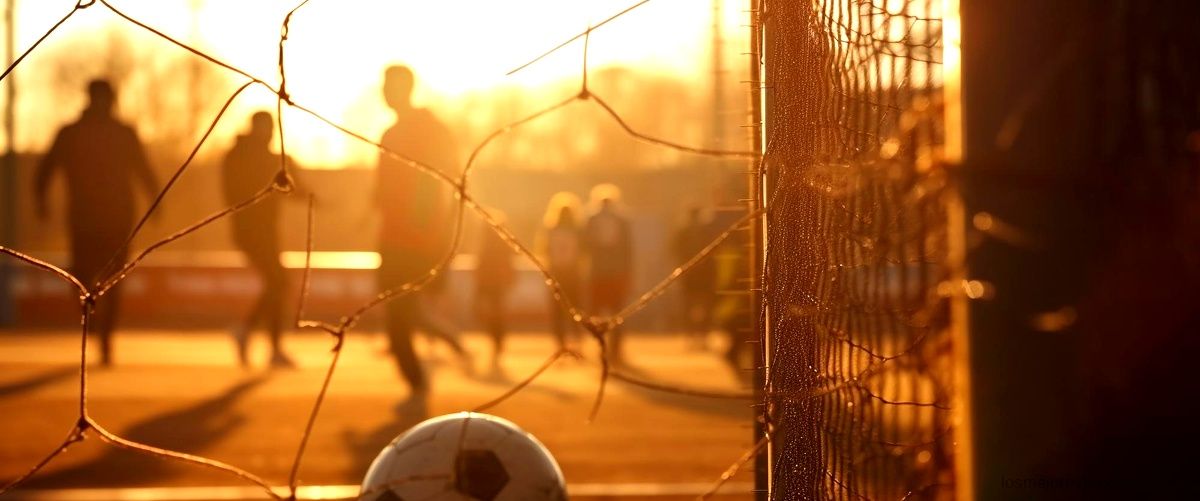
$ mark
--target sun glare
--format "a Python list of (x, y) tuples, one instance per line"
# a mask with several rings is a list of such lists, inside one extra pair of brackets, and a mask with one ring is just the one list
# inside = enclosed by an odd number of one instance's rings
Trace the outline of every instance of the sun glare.
[[(289, 91), (296, 101), (373, 138), (392, 120), (377, 93), (383, 67), (405, 63), (414, 69), (419, 79), (414, 99), (468, 128), (460, 142), (476, 141), (484, 130), (570, 95), (570, 86), (578, 85), (584, 44), (580, 41), (509, 77), (506, 73), (550, 48), (636, 2), (632, 0), (478, 0), (403, 2), (374, 0), (314, 1), (292, 19), (286, 53)], [(74, 79), (108, 76), (122, 84), (122, 114), (153, 140), (175, 129), (181, 143), (192, 141), (242, 78), (200, 61), (98, 8), (90, 8), (69, 20), (15, 75), (19, 86), (18, 144), (22, 149), (41, 150), (55, 127), (73, 118), (82, 105), (81, 82), (65, 81), (63, 67), (71, 54), (92, 72)], [(658, 0), (638, 7), (638, 15), (619, 18), (591, 35), (588, 66), (595, 72), (614, 67), (687, 81), (709, 81), (712, 2), (692, 0)], [(277, 44), (283, 17), (296, 1), (223, 2), (207, 0), (147, 1), (117, 0), (114, 6), (176, 38), (275, 84), (279, 80)], [(288, 152), (302, 165), (315, 168), (370, 164), (374, 155), (372, 150), (295, 111), (285, 113)], [(61, 1), (20, 2), (17, 13), (17, 49), (28, 47), (75, 2)], [(256, 109), (274, 109), (274, 94), (257, 90), (241, 96), (218, 131), (218, 141), (242, 130), (245, 116)], [(741, 31), (742, 4), (729, 0), (722, 16), (725, 31)], [(521, 95), (519, 106), (496, 102), (496, 95)]]

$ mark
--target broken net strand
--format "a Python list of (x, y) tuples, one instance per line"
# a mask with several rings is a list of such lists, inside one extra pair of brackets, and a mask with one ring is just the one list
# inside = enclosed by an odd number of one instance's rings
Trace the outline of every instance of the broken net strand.
[(607, 324), (603, 326), (603, 331), (595, 328), (593, 323), (589, 322), (585, 326), (597, 342), (600, 355), (600, 366), (601, 372), (597, 390), (587, 421), (589, 424), (595, 422), (604, 398), (611, 368), (608, 356), (608, 345), (607, 340), (604, 335), (611, 330), (612, 324)]
[(303, 0), (286, 14), (282, 23), (278, 47), (278, 67), (280, 76), (279, 101), (289, 101), (290, 99), (286, 89), (287, 80), (285, 68), (285, 51), (284, 47), (285, 43), (288, 39), (291, 19), (296, 12), (307, 4), (310, 0)]
[(709, 499), (716, 495), (720, 490), (733, 476), (737, 474), (744, 465), (749, 462), (766, 448), (769, 442), (769, 435), (764, 435), (757, 443), (745, 452), (721, 474), (719, 478), (709, 490), (697, 497), (697, 501), (704, 501)]
[(100, 297), (121, 281), (147, 257), (153, 251), (200, 229), (228, 215), (239, 211), (257, 203), (279, 191), (276, 185), (272, 184), (265, 187), (248, 199), (210, 215), (196, 223), (160, 240), (149, 246), (127, 263), (116, 273), (100, 285), (95, 294)]
[(120, 17), (131, 23), (140, 27), (186, 50), (192, 54), (265, 86), (278, 94), (278, 90), (271, 86), (265, 81), (254, 76), (243, 70), (222, 61), (188, 45), (146, 24), (131, 17), (113, 6), (106, 0), (96, 0)]
[(391, 158), (423, 172), (456, 189), (459, 189), (459, 182), (452, 176), (435, 167), (420, 162), (387, 147), (376, 141), (369, 138), (362, 134), (352, 130), (299, 103), (291, 102), (289, 106), (301, 111), (351, 137), (374, 147)]
[(657, 145), (681, 151), (702, 155), (720, 157), (759, 157), (758, 153), (751, 151), (739, 151), (721, 150), (693, 147), (658, 138), (635, 131), (610, 105), (597, 95), (591, 93), (587, 96), (595, 102), (629, 135), (646, 142)]
[(571, 356), (578, 357), (579, 355), (566, 349), (559, 349), (549, 357), (534, 371), (528, 376), (499, 396), (485, 403), (475, 407), (471, 412), (484, 412), (502, 403), (532, 383), (555, 363), (564, 356)]
[[(546, 284), (551, 290), (557, 303), (565, 308), (571, 316), (573, 322), (585, 328), (593, 337), (597, 341), (601, 355), (601, 376), (596, 396), (587, 421), (594, 422), (602, 402), (607, 382), (609, 367), (607, 356), (607, 345), (604, 335), (611, 327), (611, 323), (600, 327), (590, 319), (583, 316), (569, 300), (563, 292), (561, 284), (533, 254), (528, 248), (518, 242), (507, 229), (494, 220), (491, 214), (477, 204), (471, 202), (476, 211), (511, 247), (531, 261), (543, 275)], [(538, 371), (532, 377), (518, 385), (522, 388), (537, 378), (543, 371)], [(494, 405), (513, 395), (517, 391), (512, 391), (489, 405)]]
[(301, 287), (295, 317), (295, 327), (300, 328), (314, 328), (322, 330), (336, 337), (338, 341), (333, 350), (339, 350), (344, 340), (344, 331), (339, 327), (322, 321), (304, 320), (304, 313), (310, 292), (311, 276), (311, 263), (315, 217), (315, 196), (310, 192), (307, 196), (307, 220), (305, 244), (305, 264), (302, 276)]
[(859, 390), (868, 397), (888, 405), (926, 407), (931, 407), (943, 410), (950, 410), (950, 406), (937, 402), (907, 401), (889, 399), (875, 393), (865, 386), (856, 383), (851, 385)]
[(456, 215), (454, 224), (453, 239), (449, 248), (435, 266), (424, 273), (419, 278), (405, 282), (401, 285), (392, 287), (379, 294), (373, 299), (359, 308), (343, 320), (342, 325), (344, 329), (352, 328), (364, 314), (375, 307), (400, 297), (418, 292), (434, 280), (447, 269), (456, 254), (462, 233), (463, 219), (463, 209), (461, 203), (456, 205)]
[(338, 333), (336, 344), (332, 352), (332, 357), (308, 418), (289, 475), (288, 486), (293, 500), (298, 486), (298, 475), (305, 451), (326, 396), (339, 361), (341, 356), (344, 338), (344, 334)]
[(280, 149), (280, 171), (276, 177), (277, 185), (281, 186), (285, 193), (291, 192), (295, 187), (293, 178), (288, 168), (288, 157), (286, 151), (286, 143), (283, 116), (283, 102), (291, 102), (290, 96), (287, 91), (287, 75), (285, 65), (285, 43), (288, 39), (291, 17), (300, 9), (307, 4), (309, 0), (303, 0), (289, 11), (282, 22), (280, 36), (278, 44), (278, 64), (280, 83), (276, 101), (276, 122), (279, 133)]
[(508, 72), (505, 76), (510, 76), (530, 66), (579, 39), (589, 36), (591, 32), (649, 2), (652, 0), (642, 0), (609, 17), (597, 24), (559, 44), (531, 60)]
[(276, 500), (283, 500), (282, 496), (275, 492), (265, 480), (245, 470), (223, 462), (203, 457), (144, 444), (120, 437), (104, 428), (89, 418), (87, 422), (89, 426), (97, 431), (98, 435), (103, 441), (120, 448), (152, 456), (171, 459), (179, 462), (207, 467), (235, 476), (243, 480), (261, 487), (267, 495)]
[(493, 231), (512, 249), (535, 266), (558, 303), (566, 309), (574, 322), (581, 323), (582, 316), (578, 310), (567, 298), (560, 283), (529, 248), (521, 243), (506, 227), (494, 218), (490, 212), (465, 192), (466, 177), (473, 168), (478, 156), (491, 141), (524, 125), (560, 109), (581, 98), (582, 94), (567, 98), (542, 110), (537, 111), (497, 129), (487, 136), (472, 152), (465, 167), (460, 187), (460, 204), (470, 207), (485, 223)]
[(0, 487), (0, 496), (17, 487), (35, 475), (55, 458), (63, 453), (74, 444), (83, 440), (84, 436), (79, 425), (75, 424), (68, 433), (67, 437), (50, 453), (23, 474)]
[(588, 79), (589, 75), (588, 66), (589, 59), (590, 37), (592, 26), (589, 24), (584, 36), (581, 78), (581, 95), (585, 96), (589, 94)]
[(739, 230), (742, 226), (759, 218), (765, 212), (763, 208), (747, 214), (731, 225), (712, 241), (686, 262), (673, 270), (669, 275), (643, 294), (634, 302), (624, 308), (613, 317), (619, 322), (623, 322), (628, 317), (644, 308), (655, 299), (663, 294), (682, 276), (708, 258), (735, 232)]
[(609, 377), (622, 382), (636, 386), (661, 392), (687, 396), (714, 399), (741, 400), (755, 400), (755, 393), (743, 391), (726, 391), (692, 388), (680, 385), (673, 385), (651, 381), (628, 374), (618, 369), (609, 371)]
[(476, 163), (477, 157), (493, 140), (506, 134), (523, 125), (553, 112), (580, 99), (580, 95), (575, 95), (560, 101), (543, 109), (530, 114), (524, 117), (509, 123), (495, 130), (488, 135), (472, 150), (465, 165), (460, 183), (460, 186), (465, 186), (465, 179)]
[(80, 428), (90, 420), (87, 413), (88, 377), (87, 365), (88, 357), (88, 333), (95, 295), (87, 294), (81, 298), (81, 311), (79, 369), (79, 385), (78, 410), (79, 422), (76, 426)]
[[(456, 181), (447, 177), (441, 179), (455, 188), (458, 200), (456, 204), (455, 226), (452, 243), (446, 255), (422, 277), (388, 289), (347, 317), (343, 324), (348, 327), (354, 325), (361, 316), (371, 309), (398, 297), (416, 292), (425, 286), (446, 269), (458, 251), (463, 229), (464, 208), (469, 207), (483, 218), (486, 223), (507, 243), (519, 253), (533, 262), (542, 270), (544, 278), (555, 283), (550, 287), (555, 287), (561, 296), (561, 287), (557, 287), (557, 280), (537, 262), (536, 258), (530, 250), (521, 244), (498, 222), (494, 220), (485, 208), (471, 197), (465, 190), (468, 176), (483, 149), (495, 139), (525, 124), (574, 102), (579, 97), (573, 96), (499, 128), (487, 136), (472, 152), (460, 178)], [(351, 135), (375, 146), (385, 153), (395, 153), (383, 145), (358, 134)], [(574, 317), (577, 313), (575, 307), (568, 305)]]
[(84, 5), (81, 1), (48, 30), (36, 41), (8, 66), (0, 76), (0, 81), (2, 81), (31, 53), (45, 40), (72, 16), (76, 12), (86, 7), (91, 4)]
[(306, 228), (305, 239), (305, 264), (302, 276), (300, 292), (298, 300), (294, 322), (297, 328), (302, 328), (308, 326), (304, 324), (305, 309), (310, 291), (311, 267), (311, 259), (312, 255), (315, 212), (314, 195), (310, 193), (307, 196)]
[(167, 194), (190, 165), (225, 113), (240, 94), (255, 82), (248, 81), (234, 91), (221, 108), (204, 133), (192, 149), (184, 161), (176, 170), (172, 176), (153, 200), (121, 246), (112, 255), (104, 267), (101, 276), (105, 276), (117, 262), (117, 258), (127, 250), (141, 230), (164, 199)]
[(21, 252), (4, 246), (0, 246), (0, 254), (5, 254), (39, 269), (49, 272), (57, 276), (71, 285), (83, 296), (88, 295), (88, 287), (67, 271), (55, 265), (28, 255)]
[(276, 125), (279, 133), (280, 149), (280, 161), (279, 170), (272, 181), (273, 185), (279, 187), (281, 192), (286, 193), (290, 193), (294, 188), (294, 181), (288, 170), (288, 158), (286, 152), (286, 142), (284, 133), (283, 110), (283, 98), (277, 98), (276, 121)]
[[(315, 423), (323, 404), (341, 355), (345, 337), (343, 330), (333, 333), (336, 338), (336, 343), (332, 351), (332, 358), (308, 418), (289, 476), (288, 485), (292, 500), (296, 497), (299, 469), (309, 440), (315, 427)], [(299, 304), (297, 310), (296, 323), (299, 328), (304, 326), (300, 319), (302, 315), (306, 300), (309, 292), (314, 220), (314, 200), (313, 195), (309, 193), (308, 197), (305, 268)]]

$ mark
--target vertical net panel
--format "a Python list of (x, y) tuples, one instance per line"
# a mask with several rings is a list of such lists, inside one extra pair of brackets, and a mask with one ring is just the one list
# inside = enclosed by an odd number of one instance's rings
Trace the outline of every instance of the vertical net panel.
[(938, 160), (941, 145), (940, 88), (941, 27), (939, 2), (931, 0), (762, 0), (759, 6), (763, 56), (766, 202), (768, 211), (764, 285), (765, 323), (769, 369), (766, 418), (771, 421), (772, 499), (936, 499), (950, 496), (953, 479), (949, 414), (951, 349), (947, 327), (947, 297), (955, 293), (946, 278), (945, 199), (948, 185)]

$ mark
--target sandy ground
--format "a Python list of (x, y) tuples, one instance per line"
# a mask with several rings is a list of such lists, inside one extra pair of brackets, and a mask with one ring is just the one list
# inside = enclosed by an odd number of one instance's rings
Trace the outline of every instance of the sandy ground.
[[(132, 331), (119, 333), (116, 368), (89, 370), (88, 413), (107, 428), (133, 440), (217, 459), (247, 469), (274, 484), (285, 484), (302, 431), (330, 359), (331, 338), (317, 334), (294, 334), (286, 342), (300, 368), (293, 370), (267, 371), (265, 341), (255, 340), (255, 369), (236, 368), (232, 340), (223, 332)], [(596, 422), (586, 422), (598, 386), (599, 370), (593, 351), (583, 360), (561, 360), (532, 385), (491, 410), (533, 433), (555, 454), (569, 483), (594, 485), (639, 483), (676, 484), (712, 482), (751, 445), (751, 410), (745, 401), (703, 399), (663, 393), (611, 382)], [(300, 470), (301, 483), (308, 485), (359, 484), (367, 465), (390, 439), (426, 417), (470, 409), (499, 395), (537, 368), (555, 349), (547, 334), (521, 333), (510, 337), (501, 375), (489, 371), (490, 343), (480, 334), (463, 336), (476, 361), (469, 371), (442, 345), (417, 342), (431, 375), (434, 390), (425, 405), (398, 405), (407, 399), (407, 389), (397, 375), (380, 334), (353, 333), (348, 341)], [(69, 332), (0, 332), (0, 479), (12, 479), (54, 448), (75, 421), (78, 408), (78, 336)], [(242, 485), (238, 479), (217, 471), (155, 459), (109, 447), (93, 437), (61, 455), (27, 485), (28, 490), (49, 488)], [(724, 390), (736, 390), (739, 380), (714, 352), (690, 351), (677, 336), (632, 336), (627, 345), (631, 367), (656, 381)], [(734, 478), (741, 486), (752, 480), (749, 472)]]

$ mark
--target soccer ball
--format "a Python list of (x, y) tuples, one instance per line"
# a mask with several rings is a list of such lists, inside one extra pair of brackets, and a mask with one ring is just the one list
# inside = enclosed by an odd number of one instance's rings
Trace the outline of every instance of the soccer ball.
[(567, 499), (563, 475), (552, 455), (537, 439), (507, 420), (487, 414), (463, 412), (432, 418), (418, 424), (396, 438), (377, 456), (366, 473), (359, 499), (369, 501), (443, 500), (481, 501), (538, 500), (557, 501)]

